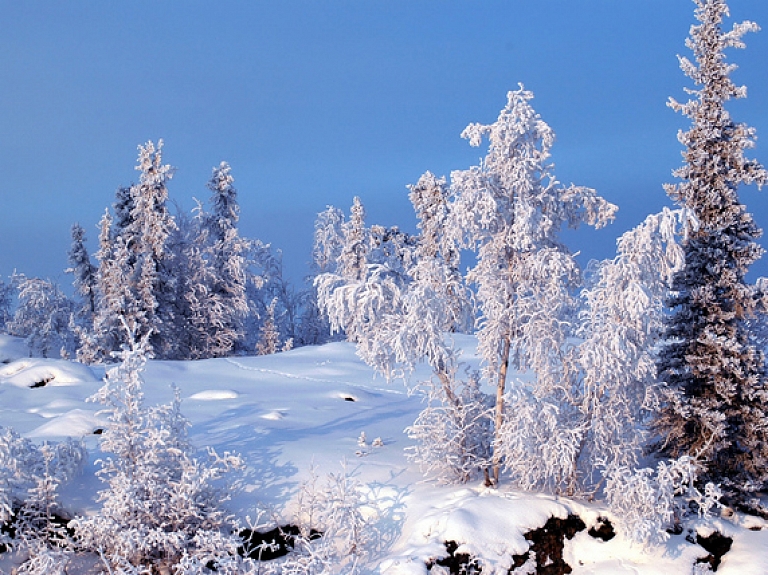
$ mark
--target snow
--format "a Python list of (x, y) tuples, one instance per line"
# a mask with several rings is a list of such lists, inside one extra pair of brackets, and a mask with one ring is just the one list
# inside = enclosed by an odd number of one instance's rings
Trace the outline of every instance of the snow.
[[(442, 486), (423, 478), (402, 452), (409, 442), (403, 432), (423, 407), (418, 396), (410, 396), (402, 383), (387, 384), (356, 356), (353, 344), (334, 343), (267, 356), (189, 361), (150, 361), (143, 375), (148, 404), (166, 403), (173, 397), (172, 382), (181, 390), (183, 413), (191, 420), (190, 440), (202, 451), (208, 444), (220, 452), (236, 451), (246, 460), (245, 487), (231, 502), (231, 510), (240, 517), (253, 516), (258, 505), (281, 520), (290, 521), (300, 484), (309, 478), (313, 463), (319, 475), (341, 472), (342, 463), (365, 487), (366, 503), (379, 518), (381, 542), (366, 571), (383, 575), (426, 575), (425, 562), (447, 555), (443, 541), (456, 540), (460, 552), (468, 552), (499, 569), (511, 564), (511, 557), (526, 552), (529, 544), (523, 534), (542, 526), (550, 518), (578, 514), (589, 528), (601, 516), (610, 518), (619, 534), (607, 543), (582, 532), (566, 543), (564, 557), (576, 575), (691, 573), (696, 559), (708, 553), (685, 539), (685, 534), (670, 537), (664, 545), (648, 549), (633, 544), (621, 534), (620, 519), (612, 516), (602, 504), (521, 492), (504, 485), (498, 490), (485, 488), (478, 482), (462, 486)], [(62, 360), (21, 359), (2, 367), (0, 379), (0, 421), (35, 441), (59, 441), (66, 435), (84, 438), (91, 458), (81, 477), (61, 490), (64, 504), (76, 513), (90, 513), (97, 509), (96, 492), (102, 487), (95, 475), (100, 454), (95, 430), (104, 425), (97, 404), (84, 401), (98, 389), (104, 370)], [(764, 573), (768, 560), (768, 532), (766, 521), (738, 514), (694, 521), (685, 526), (703, 534), (714, 529), (734, 538), (732, 550), (724, 556), (718, 573), (745, 575)], [(475, 339), (459, 335), (457, 340), (473, 358)], [(30, 388), (41, 373), (55, 376), (45, 387)], [(0, 572), (10, 572), (11, 557), (0, 555)], [(362, 432), (369, 440), (364, 448), (357, 444)], [(15, 346), (4, 337), (0, 350)], [(379, 436), (383, 445), (370, 445)]]
[(46, 386), (67, 386), (76, 385), (83, 382), (92, 382), (97, 380), (91, 370), (85, 366), (71, 361), (63, 360), (32, 358), (15, 360), (0, 367), (0, 385), (7, 384), (21, 387)]
[(237, 392), (230, 390), (205, 390), (191, 395), (189, 399), (195, 400), (208, 401), (212, 401), (230, 399), (235, 399), (240, 396)]
[(106, 424), (105, 420), (99, 417), (90, 410), (78, 409), (74, 409), (60, 415), (54, 416), (53, 420), (43, 424), (26, 434), (28, 437), (36, 439), (57, 439), (65, 437), (81, 437), (85, 435), (93, 434), (97, 429), (102, 428)]
[(4, 334), (0, 334), (0, 363), (6, 364), (12, 361), (20, 358), (29, 356), (29, 349), (25, 342), (22, 339)]

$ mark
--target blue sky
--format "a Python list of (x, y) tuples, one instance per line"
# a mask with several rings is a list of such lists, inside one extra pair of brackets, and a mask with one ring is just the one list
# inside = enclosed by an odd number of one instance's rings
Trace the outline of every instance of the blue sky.
[[(669, 95), (684, 99), (683, 86), (690, 85), (677, 66), (676, 54), (688, 54), (683, 42), (694, 19), (690, 0), (343, 0), (216, 1), (49, 2), (0, 0), (0, 199), (0, 274), (6, 276), (14, 270), (70, 283), (64, 273), (71, 224), (82, 223), (95, 250), (96, 225), (118, 186), (133, 183), (137, 144), (164, 138), (164, 160), (177, 168), (169, 194), (186, 211), (210, 195), (205, 187), (213, 166), (226, 159), (231, 165), (240, 196), (242, 233), (283, 249), (287, 273), (296, 280), (307, 272), (314, 217), (330, 203), (347, 210), (355, 194), (361, 196), (370, 222), (416, 230), (406, 187), (427, 170), (442, 176), (477, 163), (483, 153), (458, 137), (468, 122), (493, 122), (511, 90), (521, 82), (536, 95), (533, 105), (558, 135), (553, 154), (559, 181), (590, 186), (621, 207), (617, 221), (604, 231), (568, 235), (569, 245), (586, 257), (611, 257), (617, 236), (669, 202), (661, 187), (681, 161), (676, 132), (688, 123), (664, 105)], [(768, 30), (747, 36), (747, 49), (730, 51), (729, 60), (740, 65), (734, 79), (749, 86), (749, 98), (729, 106), (735, 119), (757, 127), (758, 135), (768, 139)], [(732, 20), (751, 19), (768, 28), (768, 1), (731, 0)], [(768, 227), (768, 190), (742, 189), (741, 197), (762, 227)], [(753, 155), (768, 164), (768, 142), (760, 140)], [(754, 272), (768, 275), (768, 263), (760, 262)]]

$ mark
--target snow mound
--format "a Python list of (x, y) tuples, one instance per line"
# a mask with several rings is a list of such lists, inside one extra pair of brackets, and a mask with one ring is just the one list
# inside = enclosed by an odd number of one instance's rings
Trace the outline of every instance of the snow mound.
[(231, 399), (235, 399), (240, 396), (237, 392), (230, 390), (203, 390), (205, 391), (197, 392), (190, 396), (190, 399), (205, 401), (211, 401)]
[(93, 434), (96, 430), (104, 427), (106, 423), (105, 420), (97, 416), (95, 412), (81, 409), (74, 409), (54, 418), (28, 433), (27, 436), (31, 438), (68, 437), (79, 437)]
[(66, 360), (52, 359), (28, 358), (14, 361), (0, 368), (0, 384), (5, 383), (19, 387), (64, 386), (76, 385), (80, 383), (97, 381), (92, 371), (85, 365)]
[(459, 544), (456, 553), (466, 553), (487, 565), (491, 565), (508, 570), (513, 564), (513, 555), (521, 555), (528, 551), (530, 544), (525, 538), (525, 533), (543, 526), (552, 517), (563, 519), (569, 515), (569, 509), (552, 497), (497, 492), (483, 488), (473, 489), (458, 489), (443, 500), (429, 498), (433, 501), (413, 515), (419, 518), (411, 525), (406, 527), (407, 536), (401, 554), (389, 558), (381, 564), (381, 573), (387, 575), (415, 575), (424, 573), (426, 562), (446, 556), (445, 541), (454, 541)]
[(29, 356), (29, 349), (24, 339), (4, 334), (0, 334), (0, 363), (7, 364), (14, 360), (27, 357)]
[(274, 421), (278, 421), (285, 418), (285, 410), (273, 410), (265, 414), (261, 415), (261, 418)]
[(40, 406), (35, 406), (27, 409), (28, 413), (36, 414), (47, 419), (57, 417), (73, 409), (82, 404), (83, 403), (64, 398), (59, 398)]

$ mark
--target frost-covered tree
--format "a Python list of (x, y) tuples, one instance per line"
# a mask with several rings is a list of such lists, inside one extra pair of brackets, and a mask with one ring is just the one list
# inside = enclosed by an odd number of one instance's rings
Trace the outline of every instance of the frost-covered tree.
[[(311, 265), (311, 274), (307, 277), (307, 281), (310, 285), (303, 307), (300, 323), (300, 331), (297, 342), (300, 345), (315, 345), (324, 343), (332, 339), (331, 327), (326, 314), (321, 311), (318, 302), (318, 289), (314, 279), (320, 274), (337, 272), (339, 257), (343, 248), (343, 229), (345, 218), (343, 211), (338, 208), (328, 205), (325, 210), (317, 214), (314, 226), (314, 235)], [(343, 333), (335, 337), (345, 337)]]
[(73, 284), (76, 295), (80, 300), (76, 315), (81, 324), (91, 327), (96, 307), (96, 280), (97, 268), (92, 263), (85, 244), (86, 240), (85, 232), (81, 225), (77, 223), (72, 226), (71, 234), (72, 238), (72, 244), (68, 254), (68, 262), (70, 267), (65, 271), (74, 275)]
[[(663, 303), (674, 273), (683, 267), (684, 258), (678, 239), (680, 229), (688, 225), (686, 212), (664, 209), (661, 213), (650, 215), (638, 226), (622, 235), (617, 242), (617, 256), (594, 266), (587, 275), (587, 285), (582, 292), (583, 306), (578, 334), (583, 340), (573, 351), (572, 362), (578, 370), (578, 393), (581, 436), (574, 460), (573, 477), (579, 479), (579, 490), (589, 490), (620, 468), (635, 469), (646, 444), (649, 420), (658, 403), (654, 350), (661, 333), (663, 318)], [(512, 452), (506, 458), (516, 457)]]
[(401, 312), (401, 294), (410, 280), (408, 269), (412, 266), (415, 241), (397, 229), (375, 225), (368, 229), (365, 225), (365, 210), (359, 197), (354, 197), (349, 219), (341, 225), (342, 231), (341, 245), (334, 270), (319, 274), (314, 281), (319, 305), (322, 313), (328, 316), (333, 333), (345, 332), (348, 340), (358, 343), (358, 352), (364, 360), (376, 366), (383, 366), (383, 360), (375, 357), (386, 356), (389, 352), (378, 347), (387, 339), (377, 334), (386, 330), (385, 325)]
[(345, 217), (343, 211), (332, 206), (327, 206), (326, 210), (318, 214), (314, 225), (314, 238), (312, 254), (312, 267), (316, 274), (335, 271), (344, 245), (344, 233)]
[(459, 269), (460, 261), (460, 254), (447, 227), (450, 223), (450, 189), (447, 185), (445, 178), (438, 178), (430, 172), (426, 172), (415, 185), (409, 186), (409, 198), (417, 215), (420, 233), (416, 241), (417, 245), (416, 252), (413, 257), (417, 267), (422, 266), (422, 272), (431, 275), (425, 268), (433, 268), (438, 274), (429, 278), (421, 278), (419, 273), (414, 274), (416, 280), (440, 291), (444, 304), (452, 317), (453, 326), (441, 325), (441, 329), (450, 331), (467, 332), (474, 330), (474, 309), (464, 285), (464, 280)]
[(268, 306), (265, 314), (264, 321), (260, 330), (260, 338), (256, 346), (256, 353), (259, 355), (270, 355), (278, 352), (280, 347), (280, 334), (275, 322), (275, 308), (277, 304), (277, 300), (273, 299), (272, 303)]
[(0, 330), (4, 331), (7, 330), (7, 324), (12, 318), (12, 307), (16, 293), (16, 287), (12, 281), (7, 283), (4, 280), (0, 279)]
[(756, 241), (761, 232), (736, 193), (741, 185), (766, 184), (768, 174), (760, 163), (745, 156), (745, 151), (754, 146), (755, 130), (733, 120), (724, 105), (732, 98), (746, 97), (746, 88), (735, 85), (729, 76), (736, 66), (726, 62), (724, 51), (729, 48), (744, 48), (743, 35), (758, 28), (753, 22), (736, 23), (730, 31), (722, 31), (723, 17), (729, 14), (725, 0), (695, 0), (697, 25), (692, 26), (686, 44), (693, 52), (695, 62), (681, 56), (680, 67), (697, 87), (686, 90), (692, 98), (683, 104), (670, 98), (669, 106), (691, 119), (691, 128), (677, 135), (684, 147), (684, 165), (672, 173), (681, 181), (666, 186), (667, 195), (694, 213), (699, 225), (684, 239), (685, 266), (675, 277), (668, 303), (670, 312), (658, 361), (659, 378), (667, 384), (664, 404), (656, 422), (660, 453), (672, 456), (688, 455), (706, 463), (704, 478), (722, 483), (730, 495), (740, 498), (766, 485), (768, 478), (768, 399), (763, 353), (750, 340), (746, 322), (755, 314), (755, 289), (744, 281), (749, 268), (763, 253)]
[(135, 205), (135, 200), (132, 194), (131, 186), (120, 186), (115, 192), (115, 200), (113, 207), (114, 218), (111, 224), (111, 237), (123, 236), (131, 229), (131, 225), (134, 219), (133, 212)]
[(139, 312), (131, 294), (129, 281), (130, 271), (129, 253), (122, 235), (112, 237), (113, 219), (107, 210), (100, 221), (99, 246), (96, 257), (99, 263), (96, 274), (97, 297), (92, 329), (83, 331), (80, 335), (81, 345), (77, 353), (78, 360), (87, 363), (92, 363), (111, 360), (111, 352), (119, 349), (122, 342), (123, 321), (130, 325), (135, 322), (135, 317)]
[(568, 320), (576, 308), (575, 291), (580, 282), (579, 268), (573, 256), (558, 237), (562, 226), (576, 227), (583, 222), (600, 228), (612, 219), (616, 208), (588, 188), (577, 186), (565, 187), (555, 180), (549, 158), (555, 134), (531, 107), (532, 93), (521, 88), (508, 94), (508, 103), (492, 125), (470, 124), (462, 134), (474, 146), (479, 146), (486, 135), (490, 142), (488, 154), (479, 166), (452, 173), (451, 232), (460, 248), (476, 250), (478, 262), (467, 277), (476, 287), (481, 317), (478, 335), (478, 350), (485, 363), (485, 378), (496, 387), (494, 424), (496, 447), (493, 460), (492, 480), (497, 483), (502, 463), (501, 434), (503, 426), (522, 422), (515, 413), (506, 418), (505, 399), (508, 368), (533, 371), (534, 382), (518, 392), (529, 394), (541, 403), (537, 411), (558, 413), (550, 422), (563, 421), (564, 427), (551, 429), (550, 437), (554, 449), (570, 452), (578, 440), (569, 432), (567, 418), (574, 416), (570, 391), (562, 384), (567, 378), (564, 367), (567, 339), (573, 332)]
[[(418, 444), (410, 455), (427, 472), (443, 473), (452, 480), (466, 481), (477, 471), (488, 442), (481, 430), (480, 417), (486, 415), (482, 393), (474, 393), (473, 377), (460, 365), (459, 354), (449, 334), (465, 326), (471, 309), (469, 294), (458, 269), (458, 251), (451, 251), (449, 242), (445, 240), (445, 218), (447, 191), (444, 181), (426, 173), (415, 186), (411, 186), (411, 198), (419, 220), (420, 236), (412, 237), (394, 228), (376, 226), (366, 229), (362, 223), (362, 212), (359, 200), (355, 201), (350, 220), (360, 223), (344, 227), (344, 246), (339, 257), (336, 272), (320, 274), (316, 280), (320, 307), (328, 316), (333, 330), (345, 330), (348, 337), (356, 342), (358, 355), (388, 379), (399, 377), (407, 379), (418, 363), (427, 363), (433, 371), (434, 381), (418, 382), (414, 385), (426, 398), (428, 406), (408, 433)], [(351, 256), (356, 253), (365, 255), (358, 260)], [(348, 273), (349, 268), (359, 269), (359, 273)]]
[(26, 338), (31, 354), (43, 357), (69, 357), (75, 353), (75, 336), (71, 326), (71, 318), (74, 312), (74, 304), (52, 281), (35, 278), (28, 278), (20, 274), (14, 280), (18, 288), (18, 301), (13, 318), (7, 326), (9, 334)]
[[(244, 337), (244, 321), (248, 311), (246, 292), (248, 240), (240, 236), (238, 229), (239, 209), (230, 166), (223, 161), (214, 171), (207, 187), (212, 193), (210, 201), (212, 211), (208, 214), (199, 205), (197, 215), (191, 223), (185, 222), (176, 233), (175, 270), (181, 323), (178, 330), (187, 341), (179, 356), (192, 358), (219, 357), (230, 354)], [(181, 225), (183, 218), (176, 218)]]
[(130, 213), (132, 220), (127, 228), (131, 234), (126, 245), (135, 262), (131, 270), (130, 283), (134, 299), (138, 302), (141, 313), (135, 317), (141, 327), (134, 332), (139, 338), (147, 333), (151, 334), (152, 351), (159, 356), (173, 357), (174, 333), (166, 330), (173, 327), (172, 302), (175, 296), (172, 259), (174, 255), (167, 250), (167, 240), (177, 226), (167, 207), (168, 192), (167, 183), (174, 173), (172, 167), (162, 163), (162, 139), (156, 147), (151, 141), (140, 147), (136, 170), (140, 172), (139, 183), (130, 188), (134, 206)]
[(212, 287), (212, 292), (222, 300), (228, 316), (222, 322), (234, 341), (242, 337), (242, 320), (247, 311), (247, 306), (245, 289), (246, 283), (246, 255), (249, 242), (240, 236), (238, 229), (239, 207), (237, 200), (237, 192), (233, 185), (234, 180), (230, 166), (223, 161), (218, 168), (214, 168), (212, 177), (207, 186), (212, 193), (210, 201), (212, 209), (207, 221), (207, 227), (210, 231), (211, 250), (210, 258), (217, 281)]
[[(240, 458), (227, 453), (220, 456), (209, 448), (207, 461), (197, 459), (187, 439), (188, 422), (181, 413), (178, 390), (170, 405), (147, 406), (144, 399), (141, 372), (145, 363), (151, 333), (145, 333), (141, 339), (130, 333), (126, 339), (133, 342), (133, 348), (122, 351), (122, 362), (108, 371), (104, 386), (90, 399), (104, 404), (110, 419), (101, 438), (101, 448), (107, 455), (101, 462), (101, 468), (97, 473), (107, 486), (99, 494), (100, 510), (92, 516), (78, 518), (72, 521), (78, 547), (98, 554), (108, 571), (118, 573), (149, 572), (169, 572), (180, 564), (197, 563), (200, 569), (209, 562), (215, 566), (231, 565), (239, 541), (231, 535), (232, 519), (222, 506), (230, 496), (229, 489), (218, 482), (230, 469), (242, 467)], [(222, 569), (225, 573), (238, 572)]]
[(129, 188), (118, 188), (114, 217), (106, 213), (100, 224), (97, 280), (98, 294), (93, 331), (86, 335), (79, 356), (85, 361), (97, 361), (106, 359), (123, 344), (126, 331), (122, 329), (123, 321), (130, 326), (130, 332), (138, 337), (151, 334), (152, 353), (162, 357), (175, 357), (178, 334), (174, 332), (178, 323), (175, 316), (176, 282), (174, 275), (173, 251), (169, 249), (169, 239), (176, 229), (176, 224), (167, 207), (168, 192), (167, 183), (173, 174), (173, 168), (162, 163), (162, 139), (156, 147), (151, 141), (139, 146), (138, 162), (135, 169), (140, 172), (139, 182)]
[(355, 196), (350, 211), (350, 218), (342, 224), (343, 241), (337, 261), (339, 275), (349, 282), (361, 280), (365, 276), (367, 263), (367, 255), (370, 250), (369, 232), (365, 226), (365, 209), (359, 197)]

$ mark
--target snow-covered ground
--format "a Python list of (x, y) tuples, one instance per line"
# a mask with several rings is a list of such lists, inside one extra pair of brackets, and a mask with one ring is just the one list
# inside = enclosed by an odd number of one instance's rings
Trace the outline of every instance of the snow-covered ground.
[[(489, 489), (478, 483), (461, 486), (441, 486), (424, 478), (404, 456), (409, 440), (403, 432), (422, 408), (419, 397), (410, 395), (402, 383), (388, 384), (357, 358), (352, 344), (334, 343), (319, 347), (307, 347), (271, 356), (218, 359), (191, 362), (150, 361), (143, 375), (148, 404), (170, 402), (174, 383), (181, 389), (183, 413), (191, 420), (190, 439), (199, 448), (212, 445), (218, 452), (237, 451), (246, 461), (245, 487), (231, 502), (233, 512), (244, 518), (264, 507), (289, 522), (299, 486), (309, 478), (313, 464), (319, 474), (340, 472), (343, 464), (365, 487), (371, 505), (377, 508), (379, 543), (369, 572), (387, 575), (427, 575), (427, 562), (446, 555), (445, 540), (459, 543), (458, 553), (466, 552), (499, 569), (488, 573), (506, 573), (514, 555), (522, 555), (530, 545), (523, 534), (544, 525), (550, 517), (579, 516), (588, 528), (606, 516), (619, 532), (610, 542), (595, 538), (583, 530), (565, 545), (564, 558), (576, 574), (652, 574), (693, 573), (696, 559), (708, 555), (702, 547), (690, 542), (689, 527), (704, 536), (715, 530), (733, 538), (732, 549), (724, 556), (717, 573), (747, 575), (768, 573), (768, 523), (738, 514), (691, 522), (682, 534), (670, 537), (665, 545), (647, 549), (633, 544), (621, 534), (621, 521), (599, 504), (515, 491), (509, 488)], [(89, 450), (89, 461), (81, 478), (63, 488), (62, 500), (71, 511), (85, 515), (98, 507), (94, 494), (102, 487), (96, 476), (99, 436), (93, 433), (105, 424), (97, 404), (84, 401), (100, 387), (104, 369), (91, 369), (69, 361), (28, 359), (19, 341), (0, 335), (0, 423), (36, 441), (61, 439), (67, 436), (82, 437)], [(466, 336), (458, 341), (471, 359), (475, 340)], [(0, 571), (11, 572), (9, 557), (0, 556)]]

